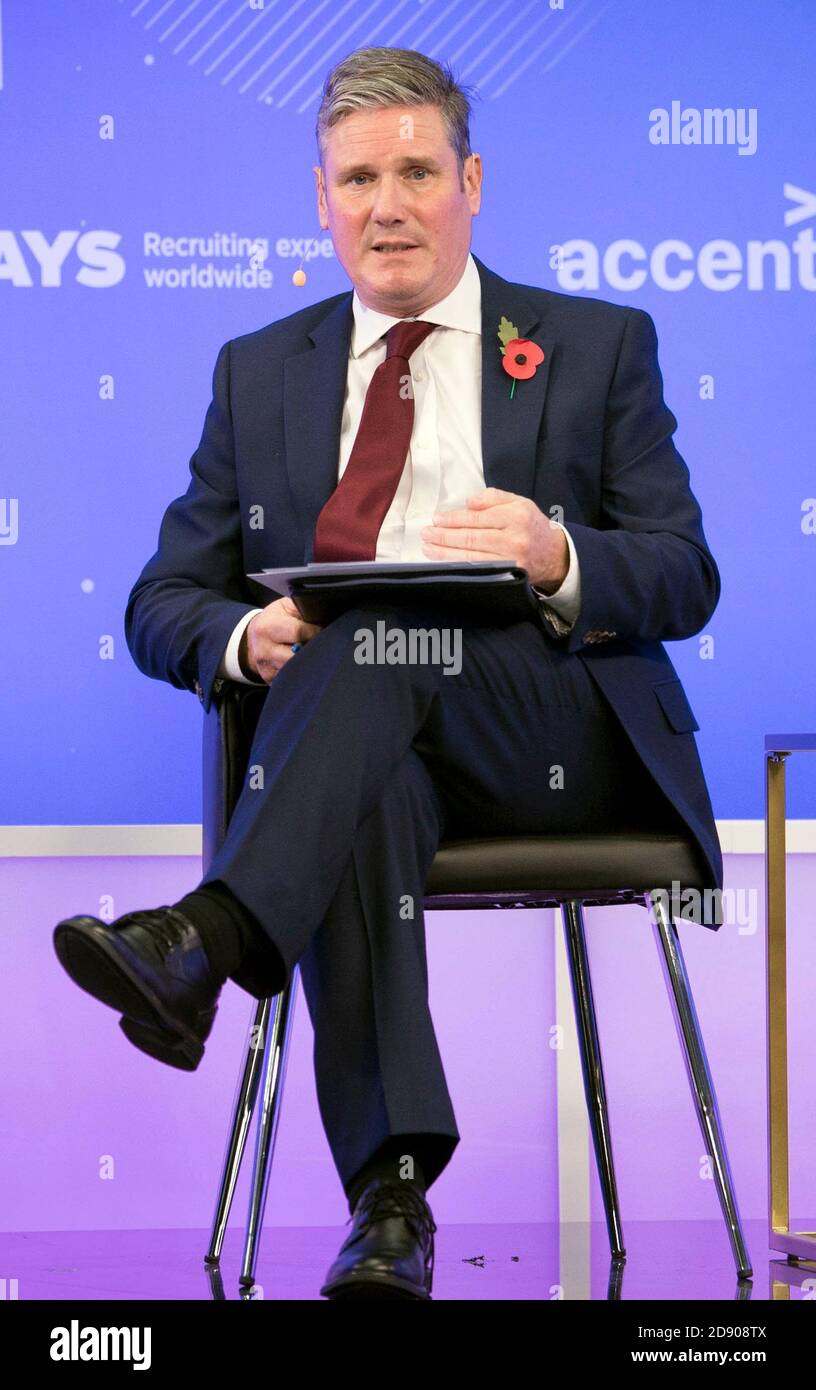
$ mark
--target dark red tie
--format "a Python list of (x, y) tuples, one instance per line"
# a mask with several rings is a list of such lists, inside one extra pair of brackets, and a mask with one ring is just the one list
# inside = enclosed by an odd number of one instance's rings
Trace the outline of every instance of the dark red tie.
[(315, 529), (313, 560), (319, 562), (375, 560), (379, 532), (396, 492), (407, 458), (414, 418), (413, 390), (405, 390), (404, 378), (410, 357), (425, 338), (437, 325), (421, 320), (406, 320), (392, 326), (386, 334), (387, 356), (375, 371), (368, 387), (359, 426), (348, 462), (337, 487), (320, 512)]

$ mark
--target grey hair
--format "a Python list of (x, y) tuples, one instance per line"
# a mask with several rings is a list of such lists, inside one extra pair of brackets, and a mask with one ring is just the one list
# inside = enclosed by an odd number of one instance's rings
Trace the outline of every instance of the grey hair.
[(469, 128), (471, 105), (469, 98), (479, 96), (475, 89), (458, 83), (448, 65), (442, 65), (415, 50), (392, 47), (368, 47), (352, 51), (332, 68), (324, 82), (315, 131), (320, 166), (325, 168), (326, 133), (341, 119), (355, 111), (385, 107), (429, 104), (438, 108), (457, 159), (460, 188), (464, 189), (463, 167), (465, 159), (471, 154)]

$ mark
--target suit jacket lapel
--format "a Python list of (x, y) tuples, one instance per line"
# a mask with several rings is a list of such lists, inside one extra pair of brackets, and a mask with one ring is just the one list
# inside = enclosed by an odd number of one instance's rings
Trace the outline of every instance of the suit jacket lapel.
[(339, 445), (353, 317), (352, 295), (350, 291), (308, 335), (314, 346), (312, 350), (287, 358), (284, 364), (284, 419), (285, 455), (291, 491), (304, 534), (304, 563), (311, 563), (314, 533), (319, 512), (336, 487), (339, 458)]
[[(481, 439), (485, 484), (531, 498), (533, 491), (537, 443), (555, 341), (536, 335), (541, 316), (520, 288), (491, 271), (474, 255), (481, 282), (482, 353)], [(285, 455), (291, 491), (304, 535), (304, 564), (312, 560), (314, 530), (320, 510), (336, 488), (340, 436), (353, 317), (351, 290), (308, 335), (313, 349), (287, 358), (284, 363), (284, 417)], [(546, 354), (530, 380), (518, 381), (511, 400), (512, 379), (503, 368), (498, 331), (502, 314), (514, 324), (520, 337), (534, 339)]]
[[(532, 498), (537, 454), (537, 443), (555, 342), (536, 333), (542, 317), (520, 288), (491, 271), (474, 255), (482, 285), (482, 387), (481, 408), (482, 454), (486, 486), (498, 488)], [(546, 354), (530, 379), (517, 381), (512, 399), (510, 395), (513, 380), (504, 369), (498, 330), (502, 315), (514, 323), (520, 338), (531, 338)]]

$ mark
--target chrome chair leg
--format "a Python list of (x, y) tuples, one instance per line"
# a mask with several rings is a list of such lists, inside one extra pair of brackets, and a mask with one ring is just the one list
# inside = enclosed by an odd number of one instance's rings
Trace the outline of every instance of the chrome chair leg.
[(274, 1014), (265, 1043), (261, 1108), (258, 1121), (242, 1270), (239, 1283), (245, 1286), (253, 1286), (257, 1253), (280, 1114), (289, 1048), (292, 1034), (299, 975), (299, 969), (295, 965), (289, 984), (275, 999)]
[(737, 1205), (718, 1106), (676, 926), (667, 909), (666, 891), (655, 888), (645, 898), (660, 950), (664, 976), (672, 1003), (675, 1022), (706, 1151), (713, 1161), (718, 1196), (726, 1224), (739, 1279), (748, 1279), (752, 1270)]
[(582, 1072), (598, 1173), (601, 1185), (612, 1259), (625, 1259), (625, 1254), (614, 1167), (601, 1055), (586, 946), (582, 903), (576, 900), (570, 900), (561, 904), (579, 1043)]
[(264, 1047), (257, 1045), (257, 1040), (266, 1038), (272, 998), (258, 1000), (250, 1025), (248, 1046), (242, 1074), (239, 1078), (234, 1101), (232, 1125), (228, 1137), (208, 1252), (204, 1259), (207, 1264), (218, 1265), (228, 1219), (240, 1170), (262, 1070)]

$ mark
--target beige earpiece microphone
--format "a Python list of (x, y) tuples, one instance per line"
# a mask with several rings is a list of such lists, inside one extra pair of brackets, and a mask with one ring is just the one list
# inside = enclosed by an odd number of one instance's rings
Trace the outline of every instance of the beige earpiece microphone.
[(307, 276), (303, 266), (303, 260), (302, 258), (299, 268), (292, 274), (292, 283), (297, 287), (302, 287), (306, 284)]

